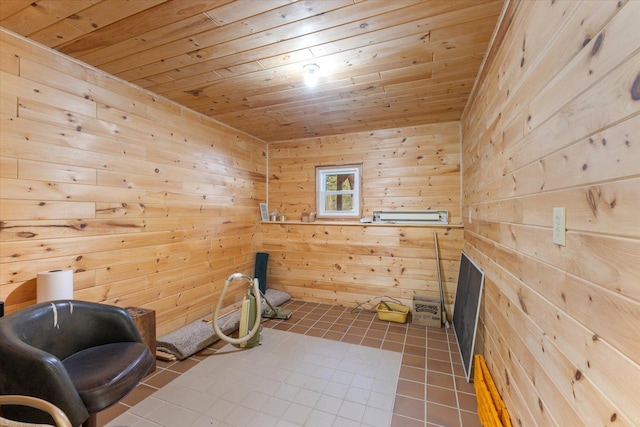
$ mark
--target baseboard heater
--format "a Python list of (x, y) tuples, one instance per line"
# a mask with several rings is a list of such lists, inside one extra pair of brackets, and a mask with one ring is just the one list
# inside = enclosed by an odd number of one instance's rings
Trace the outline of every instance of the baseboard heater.
[(373, 223), (379, 223), (412, 224), (448, 224), (448, 211), (444, 210), (425, 210), (421, 211), (373, 211)]

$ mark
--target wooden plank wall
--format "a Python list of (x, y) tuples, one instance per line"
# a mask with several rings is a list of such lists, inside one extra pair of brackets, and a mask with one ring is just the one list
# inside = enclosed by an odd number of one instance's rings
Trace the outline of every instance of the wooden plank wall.
[(7, 311), (35, 302), (36, 272), (57, 268), (74, 269), (75, 298), (124, 306), (138, 306), (156, 309), (159, 336), (211, 312), (225, 278), (237, 270), (252, 275), (259, 229), (258, 203), (266, 200), (266, 144), (55, 52), (2, 30), (0, 68), (1, 99), (0, 188), (0, 299), (7, 301)]
[[(516, 426), (640, 425), (640, 223), (638, 219), (640, 196), (640, 2), (511, 1), (495, 45), (462, 120), (464, 248), (486, 272), (481, 328), (484, 354)], [(552, 207), (566, 207), (566, 247), (552, 244)]]
[[(263, 249), (270, 254), (268, 285), (285, 290), (296, 298), (352, 306), (378, 296), (389, 296), (410, 302), (414, 294), (439, 297), (433, 233), (438, 232), (448, 305), (453, 303), (463, 234), (460, 227), (413, 227), (348, 224), (338, 222), (265, 224), (263, 228)], [(268, 196), (269, 210), (276, 209), (299, 222), (301, 213), (315, 211), (315, 166), (358, 163), (363, 164), (363, 217), (371, 217), (374, 210), (449, 209), (452, 224), (460, 224), (460, 130), (458, 122), (280, 142), (269, 144)]]

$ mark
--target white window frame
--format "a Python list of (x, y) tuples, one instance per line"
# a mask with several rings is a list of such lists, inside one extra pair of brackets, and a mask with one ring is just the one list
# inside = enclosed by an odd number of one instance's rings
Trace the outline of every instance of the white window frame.
[[(349, 164), (351, 165), (316, 166), (316, 206), (318, 218), (346, 218), (348, 219), (361, 217), (362, 177), (362, 164)], [(326, 190), (326, 177), (329, 175), (341, 175), (344, 174), (354, 174), (354, 184), (352, 190)], [(328, 195), (347, 195), (352, 194), (353, 204), (352, 209), (347, 211), (327, 211), (325, 203)]]

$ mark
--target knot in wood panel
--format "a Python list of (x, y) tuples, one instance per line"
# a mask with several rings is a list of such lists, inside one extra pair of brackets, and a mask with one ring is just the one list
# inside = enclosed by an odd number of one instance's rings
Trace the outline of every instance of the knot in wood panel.
[(597, 217), (598, 212), (597, 209), (596, 198), (595, 196), (592, 188), (591, 188), (586, 192), (586, 196), (587, 202), (591, 210), (594, 217)]
[(601, 47), (603, 39), (604, 39), (604, 33), (600, 33), (597, 37), (595, 41), (591, 51), (591, 55), (594, 56), (597, 54)]
[(634, 81), (631, 87), (631, 88), (630, 92), (632, 100), (636, 101), (640, 100), (640, 72), (639, 72)]
[(525, 297), (521, 292), (520, 290), (518, 293), (518, 297), (520, 305), (522, 310), (525, 314), (529, 314), (527, 308)]

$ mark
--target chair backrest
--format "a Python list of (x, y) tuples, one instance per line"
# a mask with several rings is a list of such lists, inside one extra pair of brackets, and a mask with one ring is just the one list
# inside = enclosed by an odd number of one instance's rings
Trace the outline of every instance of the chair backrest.
[(139, 334), (135, 327), (131, 325), (129, 316), (125, 309), (114, 306), (75, 300), (71, 301), (62, 300), (37, 304), (23, 309), (1, 319), (0, 324), (0, 335), (12, 341), (19, 340), (31, 346), (51, 354), (61, 360), (83, 349), (117, 341), (131, 341), (138, 340)]

